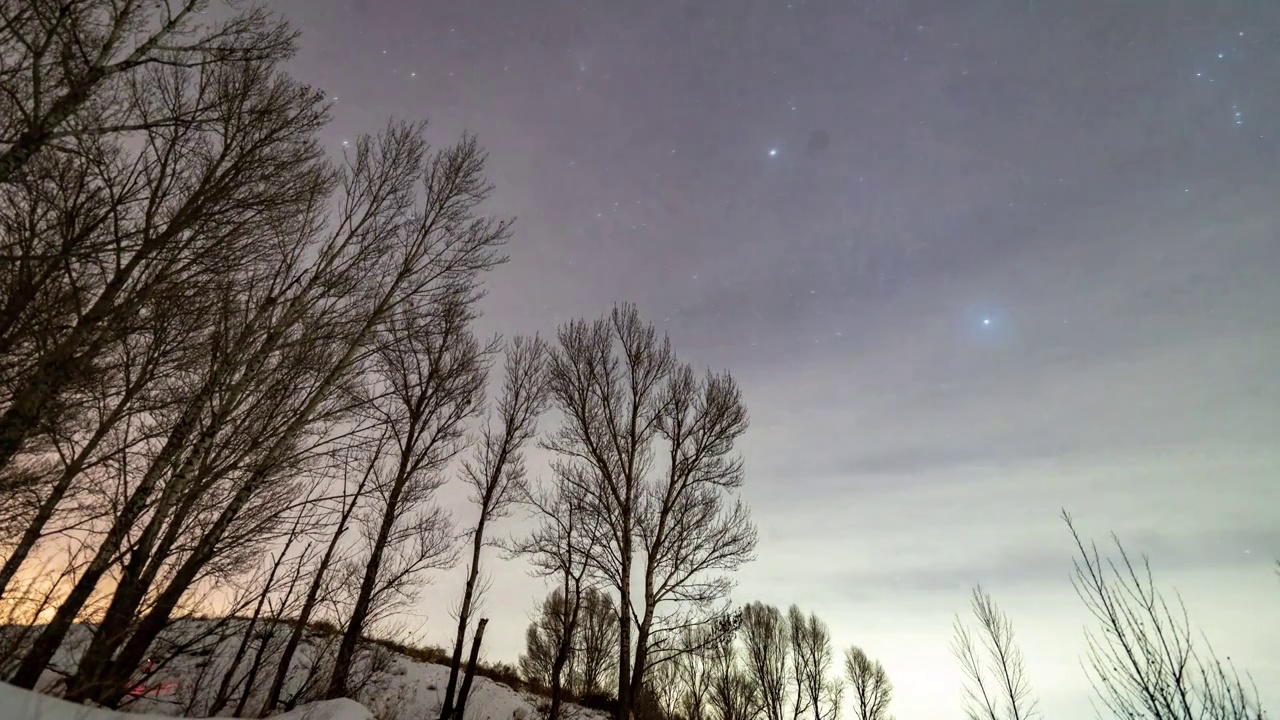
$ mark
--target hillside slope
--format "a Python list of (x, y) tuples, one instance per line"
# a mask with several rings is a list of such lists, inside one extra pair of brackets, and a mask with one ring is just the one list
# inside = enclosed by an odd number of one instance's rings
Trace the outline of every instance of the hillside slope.
[[(266, 633), (261, 625), (252, 632), (253, 639), (238, 663), (235, 659), (245, 633), (226, 626), (215, 637), (192, 641), (207, 634), (205, 621), (186, 620), (174, 625), (161, 645), (196, 647), (157, 665), (146, 679), (139, 676), (141, 690), (123, 713), (94, 709), (57, 699), (60, 678), (74, 672), (78, 651), (88, 640), (87, 628), (75, 627), (39, 685), (49, 695), (39, 695), (1, 684), (0, 702), (5, 720), (116, 720), (143, 717), (231, 717), (249, 676), (254, 675), (253, 686), (244, 702), (244, 716), (254, 717), (277, 663), (284, 632)], [(272, 716), (289, 720), (421, 720), (437, 717), (450, 671), (447, 666), (422, 662), (378, 645), (367, 644), (352, 674), (358, 686), (354, 699), (302, 704), (290, 713)], [(488, 678), (475, 677), (465, 712), (465, 720), (537, 720), (543, 699), (534, 693), (521, 692)], [(292, 662), (284, 697), (315, 698), (331, 667), (334, 637), (308, 631)], [(605, 713), (567, 705), (564, 717), (574, 720), (603, 720)], [(219, 708), (213, 700), (224, 686), (230, 688)], [(253, 658), (261, 648), (258, 671), (253, 670)]]

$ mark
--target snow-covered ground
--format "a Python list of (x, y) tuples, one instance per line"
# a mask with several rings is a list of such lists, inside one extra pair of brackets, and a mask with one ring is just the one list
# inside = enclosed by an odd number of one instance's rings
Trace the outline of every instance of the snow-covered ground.
[[(132, 714), (84, 706), (53, 697), (14, 687), (0, 682), (0, 706), (3, 710), (3, 716), (10, 720), (141, 720), (145, 718), (162, 718), (169, 720), (166, 716)], [(353, 700), (339, 699), (299, 706), (295, 710), (272, 717), (278, 720), (370, 720), (374, 717), (365, 707)]]
[[(184, 654), (158, 667), (146, 681), (147, 695), (133, 699), (125, 712), (113, 712), (69, 703), (46, 694), (42, 696), (0, 683), (0, 716), (5, 720), (134, 720), (141, 714), (152, 717), (224, 717), (232, 715), (262, 636), (260, 625), (247, 652), (231, 676), (229, 700), (216, 709), (212, 702), (234, 661), (242, 634), (230, 630), (218, 641), (205, 643), (203, 649)], [(419, 720), (438, 716), (449, 671), (446, 666), (421, 662), (378, 646), (372, 646), (372, 651), (363, 653), (362, 667), (353, 667), (353, 679), (363, 687), (356, 693), (356, 700), (340, 700), (299, 705), (292, 713), (273, 716), (285, 720)], [(521, 692), (484, 677), (475, 677), (465, 711), (465, 720), (538, 720), (544, 699), (533, 693)], [(326, 680), (337, 640), (308, 631), (292, 662), (284, 696), (290, 697), (306, 684), (316, 688)], [(267, 643), (243, 715), (255, 718), (276, 665), (288, 629), (281, 625)], [(60, 679), (74, 670), (78, 648), (88, 641), (87, 628), (76, 627), (40, 682), (41, 689), (56, 696)], [(569, 705), (564, 715), (573, 720), (602, 720), (606, 714)], [(179, 623), (174, 634), (201, 633), (203, 620)], [(376, 656), (379, 671), (371, 675), (366, 667), (370, 659)], [(185, 642), (188, 638), (170, 637)]]

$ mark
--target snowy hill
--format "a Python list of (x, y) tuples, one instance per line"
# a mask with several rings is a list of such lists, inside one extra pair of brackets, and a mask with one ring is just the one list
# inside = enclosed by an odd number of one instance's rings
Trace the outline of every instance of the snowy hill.
[[(253, 686), (242, 704), (244, 717), (254, 717), (277, 665), (286, 631), (269, 633), (260, 625), (254, 630), (246, 651), (240, 647), (245, 634), (226, 627), (217, 636), (195, 644), (191, 638), (207, 634), (207, 622), (190, 620), (174, 624), (164, 644), (199, 646), (158, 665), (144, 681), (145, 691), (133, 698), (125, 713), (80, 706), (49, 696), (58, 694), (60, 678), (74, 671), (78, 651), (88, 639), (87, 628), (75, 627), (39, 686), (50, 695), (39, 695), (0, 683), (0, 702), (5, 720), (134, 720), (141, 714), (152, 717), (225, 717), (233, 715), (249, 676)], [(271, 716), (285, 720), (419, 720), (438, 716), (449, 674), (448, 666), (421, 662), (378, 645), (369, 644), (352, 670), (357, 683), (356, 699), (299, 704), (292, 712)], [(534, 693), (519, 691), (485, 677), (475, 677), (465, 711), (465, 720), (536, 720), (541, 714), (538, 707), (546, 701)], [(290, 665), (285, 697), (316, 697), (316, 689), (328, 676), (336, 638), (309, 630)], [(567, 705), (564, 716), (575, 720), (602, 720), (607, 714)], [(213, 702), (220, 690), (230, 687), (222, 704)]]
[[(0, 683), (0, 707), (4, 708), (4, 717), (14, 720), (142, 720), (146, 718), (168, 718), (164, 716), (131, 714), (80, 705), (56, 698)], [(369, 711), (357, 702), (347, 699), (338, 699), (301, 706), (290, 712), (275, 716), (276, 720), (370, 720), (374, 718)]]

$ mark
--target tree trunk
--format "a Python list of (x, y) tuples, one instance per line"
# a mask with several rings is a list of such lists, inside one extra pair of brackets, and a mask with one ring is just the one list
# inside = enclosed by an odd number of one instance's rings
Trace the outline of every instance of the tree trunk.
[(562, 700), (563, 672), (568, 659), (567, 643), (562, 643), (565, 647), (559, 650), (552, 664), (550, 709), (548, 715), (548, 720), (558, 720)]
[(324, 699), (335, 699), (346, 695), (351, 664), (363, 632), (363, 626), (369, 612), (383, 553), (396, 518), (400, 497), (403, 490), (406, 456), (401, 461), (400, 475), (387, 502), (378, 534), (365, 569), (358, 596), (335, 657), (334, 669), (324, 695)]
[(358, 349), (388, 309), (387, 295), (377, 313), (371, 314), (359, 332), (349, 341), (344, 353), (330, 368), (321, 381), (312, 386), (307, 402), (300, 408), (292, 421), (275, 439), (250, 476), (244, 481), (179, 569), (121, 652), (114, 669), (118, 673), (126, 673), (141, 660), (150, 644), (164, 628), (182, 596), (208, 561), (214, 557), (224, 534), (243, 508), (276, 468), (276, 463), (311, 421), (320, 404), (355, 358)]
[(631, 588), (631, 570), (632, 564), (629, 527), (623, 533), (623, 547), (620, 572), (619, 633), (619, 654), (616, 720), (631, 720), (632, 708), (631, 664), (631, 604), (630, 600)]
[(88, 461), (93, 452), (117, 422), (129, 400), (125, 398), (121, 400), (109, 415), (99, 425), (94, 434), (65, 468), (51, 488), (50, 493), (41, 504), (25, 529), (22, 536), (0, 570), (0, 600), (4, 597), (5, 590), (41, 536), (45, 527), (73, 482)]
[[(168, 518), (168, 509), (176, 492), (175, 483), (171, 482), (162, 493), (150, 519), (138, 540), (134, 543), (103, 618), (95, 630), (88, 646), (82, 653), (74, 675), (66, 681), (66, 699), (79, 703), (93, 697), (103, 690), (95, 686), (103, 680), (104, 670), (111, 662), (112, 656), (126, 640), (130, 624), (150, 588), (155, 572), (147, 573), (159, 532), (168, 519), (171, 532), (175, 537), (180, 518)], [(155, 571), (159, 568), (160, 562), (156, 562)]]
[[(229, 667), (223, 677), (212, 705), (206, 713), (211, 716), (217, 714), (229, 701), (235, 674), (248, 651), (249, 644), (261, 618), (263, 609), (273, 588), (275, 578), (296, 536), (302, 516), (301, 512), (289, 537), (273, 562), (265, 582)], [(252, 676), (246, 683), (245, 696), (252, 689)], [(244, 696), (237, 707), (237, 717), (243, 708)], [(275, 629), (273, 624), (269, 636), (273, 635)], [(261, 658), (261, 647), (255, 657)], [(264, 639), (263, 646), (269, 641)], [(256, 673), (256, 666), (252, 671)]]
[(147, 502), (164, 469), (178, 454), (195, 428), (200, 414), (213, 391), (213, 383), (207, 381), (195, 398), (187, 405), (182, 416), (175, 424), (161, 450), (113, 523), (87, 567), (56, 611), (54, 617), (37, 638), (9, 680), (10, 684), (27, 689), (33, 689), (39, 677), (49, 663), (102, 577), (115, 559), (115, 555), (135, 523), (145, 510)]
[(479, 654), (484, 632), (488, 622), (488, 618), (481, 618), (478, 623), (473, 641), (466, 673), (460, 689), (457, 703), (452, 720), (463, 720), (466, 702), (469, 695), (479, 658)]
[(479, 565), (483, 544), (483, 536), (486, 520), (483, 507), (473, 540), (473, 556), (462, 602), (460, 606), (455, 642), (451, 658), (450, 671), (440, 715), (440, 720), (447, 720), (453, 713), (454, 699), (465, 643), (466, 628), (469, 623), (470, 611), (479, 574)]
[(273, 711), (278, 703), (286, 680), (293, 656), (296, 652), (318, 600), (324, 577), (331, 563), (338, 544), (364, 485), (363, 479), (356, 491), (351, 504), (345, 508), (323, 556), (314, 572), (296, 622), (293, 626), (281, 654), (273, 680), (263, 704), (258, 716), (265, 717)]
[(269, 473), (269, 468), (260, 468), (241, 486), (197, 544), (185, 561), (178, 567), (169, 583), (157, 597), (152, 607), (121, 650), (106, 676), (116, 682), (107, 682), (102, 685), (115, 695), (104, 698), (103, 704), (110, 707), (119, 701), (123, 681), (131, 670), (141, 662), (151, 644), (168, 624), (174, 609), (206, 564), (216, 555), (218, 544), (231, 524)]

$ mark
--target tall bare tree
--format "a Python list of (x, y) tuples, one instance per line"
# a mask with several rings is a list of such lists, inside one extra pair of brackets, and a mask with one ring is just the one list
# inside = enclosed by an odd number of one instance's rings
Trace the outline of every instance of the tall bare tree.
[(1095, 543), (1083, 541), (1068, 513), (1062, 513), (1077, 548), (1073, 586), (1097, 623), (1087, 634), (1087, 666), (1100, 704), (1118, 717), (1165, 720), (1261, 720), (1265, 717), (1254, 686), (1242, 679), (1229, 661), (1220, 660), (1206, 642), (1198, 648), (1186, 611), (1180, 601), (1171, 605), (1154, 585), (1147, 557), (1135, 561), (1113, 534), (1117, 557), (1102, 558)]
[(853, 694), (854, 709), (858, 720), (891, 720), (888, 706), (892, 698), (893, 687), (882, 664), (878, 661), (871, 658), (860, 647), (852, 646), (845, 652), (845, 675)]
[[(138, 312), (152, 299), (185, 287), (193, 309), (203, 302), (196, 292), (219, 280), (230, 281), (248, 261), (284, 229), (297, 227), (329, 189), (328, 174), (313, 136), (325, 117), (314, 93), (274, 74), (271, 65), (242, 64), (229, 68), (218, 65), (202, 66), (202, 78), (176, 83), (172, 103), (203, 103), (211, 117), (222, 117), (221, 124), (152, 128), (135, 158), (102, 169), (118, 193), (101, 228), (115, 249), (108, 275), (83, 278), (95, 292), (66, 324), (70, 329), (47, 345), (17, 382), (0, 422), (0, 464), (10, 459), (44, 414), (77, 378), (67, 375), (102, 352), (120, 323), (138, 321)], [(200, 421), (206, 402), (193, 400), (184, 412), (176, 413), (151, 474), (144, 476), (102, 540), (99, 551), (11, 681), (24, 687), (32, 684), (148, 502), (152, 490), (182, 452)], [(217, 387), (207, 383), (192, 398), (213, 398)], [(255, 123), (240, 122), (244, 113), (253, 113)]]
[[(292, 494), (287, 479), (295, 476), (298, 461), (310, 455), (344, 407), (352, 407), (351, 388), (362, 377), (364, 363), (391, 323), (417, 307), (428, 307), (475, 287), (479, 273), (501, 261), (495, 250), (505, 240), (507, 224), (476, 217), (473, 210), (489, 191), (480, 178), (483, 158), (471, 138), (428, 159), (420, 125), (394, 126), (377, 139), (362, 138), (348, 165), (338, 219), (325, 238), (317, 224), (309, 221), (282, 226), (281, 230), (320, 240), (310, 251), (292, 254), (314, 260), (296, 277), (277, 272), (279, 293), (248, 307), (236, 332), (239, 339), (217, 355), (231, 374), (211, 374), (189, 402), (98, 551), (107, 560), (144, 509), (151, 490), (167, 475), (166, 487), (184, 488), (200, 475), (210, 448), (224, 448), (214, 440), (231, 426), (250, 439), (245, 460), (209, 478), (225, 477), (223, 501), (209, 508), (209, 517), (145, 615), (113, 661), (114, 672), (126, 672), (139, 661), (193, 583), (222, 552), (257, 534), (277, 516), (272, 507)], [(263, 364), (276, 357), (297, 359), (297, 379), (268, 373), (265, 386), (274, 400), (289, 405), (270, 432), (247, 433), (224, 414), (197, 431), (196, 422), (208, 407), (243, 408), (260, 380)], [(76, 603), (63, 603), (53, 625), (19, 669), (29, 683), (46, 661), (38, 656), (49, 653), (78, 610)], [(86, 573), (72, 595), (81, 604), (97, 579)], [(425, 202), (417, 206), (414, 187), (423, 183)], [(329, 344), (325, 352), (316, 352), (319, 340)]]
[(483, 399), (486, 351), (468, 330), (472, 312), (464, 297), (389, 330), (379, 353), (378, 372), (385, 385), (386, 403), (374, 403), (385, 415), (385, 430), (391, 438), (388, 462), (374, 470), (377, 502), (367, 525), (368, 553), (354, 606), (348, 618), (325, 697), (334, 698), (347, 694), (347, 677), (359, 643), (374, 614), (397, 595), (410, 597), (413, 578), (425, 570), (447, 567), (454, 561), (451, 518), (435, 503), (434, 494), (444, 484), (448, 467), (465, 447), (466, 422), (475, 416)]
[(1039, 715), (1036, 700), (1031, 690), (1024, 657), (1015, 640), (1011, 621), (997, 606), (990, 595), (978, 585), (972, 592), (971, 606), (981, 635), (982, 650), (978, 647), (973, 631), (957, 616), (954, 623), (953, 651), (965, 675), (966, 715), (972, 720), (1028, 720)]
[(739, 635), (743, 645), (746, 671), (758, 688), (762, 712), (767, 720), (785, 720), (785, 711), (790, 643), (790, 630), (786, 618), (778, 608), (758, 602), (753, 602), (743, 607), (741, 625)]
[(805, 713), (811, 713), (815, 720), (837, 720), (841, 708), (843, 685), (838, 678), (831, 677), (834, 650), (829, 629), (826, 624), (813, 613), (806, 615), (794, 604), (788, 611), (787, 624), (789, 628), (795, 690), (793, 701), (793, 718), (798, 718)]
[(566, 611), (567, 599), (558, 586), (540, 604), (526, 631), (525, 649), (518, 659), (518, 666), (525, 681), (533, 687), (551, 689), (553, 684), (552, 673), (556, 657), (565, 635), (569, 630), (567, 626), (570, 613)]
[(507, 349), (502, 392), (498, 400), (495, 415), (481, 426), (474, 456), (462, 465), (462, 477), (471, 490), (471, 501), (478, 509), (478, 516), (471, 534), (471, 555), (465, 587), (458, 609), (458, 621), (449, 674), (440, 714), (441, 720), (448, 720), (454, 710), (454, 700), (466, 637), (480, 578), (482, 552), (487, 543), (486, 532), (490, 523), (506, 514), (520, 496), (526, 473), (523, 451), (536, 432), (537, 419), (546, 407), (545, 361), (546, 344), (536, 336), (532, 338), (516, 338)]
[(543, 445), (556, 454), (557, 477), (585, 500), (588, 529), (601, 546), (592, 558), (593, 572), (616, 590), (619, 600), (618, 718), (630, 718), (634, 687), (639, 687), (649, 662), (669, 661), (683, 651), (677, 645), (681, 628), (711, 621), (732, 584), (727, 574), (751, 559), (757, 537), (745, 506), (731, 498), (743, 479), (742, 462), (734, 456), (734, 444), (747, 428), (747, 415), (737, 385), (729, 375), (708, 374), (700, 380), (690, 367), (678, 364), (670, 345), (631, 305), (622, 305), (595, 321), (575, 320), (562, 327), (548, 364), (551, 396), (564, 421)]
[(611, 676), (616, 677), (616, 650), (618, 639), (618, 609), (611, 596), (595, 587), (586, 587), (584, 591), (572, 649), (575, 675), (574, 690), (580, 696), (603, 694)]
[[(292, 31), (263, 11), (248, 11), (221, 27), (200, 27), (197, 2), (162, 21), (154, 14), (155, 2), (11, 2), (4, 3), (16, 67), (26, 65), (29, 72), (5, 73), (0, 122), (7, 137), (0, 155), (0, 183), (21, 188), (67, 182), (76, 191), (54, 201), (74, 204), (76, 214), (8, 240), (5, 252), (20, 263), (6, 274), (7, 296), (0, 314), (0, 357), (21, 350), (22, 367), (8, 378), (8, 399), (0, 415), (0, 468), (7, 465), (54, 412), (68, 390), (92, 379), (95, 359), (110, 341), (113, 326), (133, 322), (150, 297), (165, 288), (218, 271), (250, 246), (263, 223), (280, 221), (280, 208), (309, 198), (298, 166), (315, 163), (319, 150), (310, 137), (326, 118), (319, 94), (278, 75), (275, 66), (293, 52)], [(37, 327), (40, 338), (24, 331)]]

